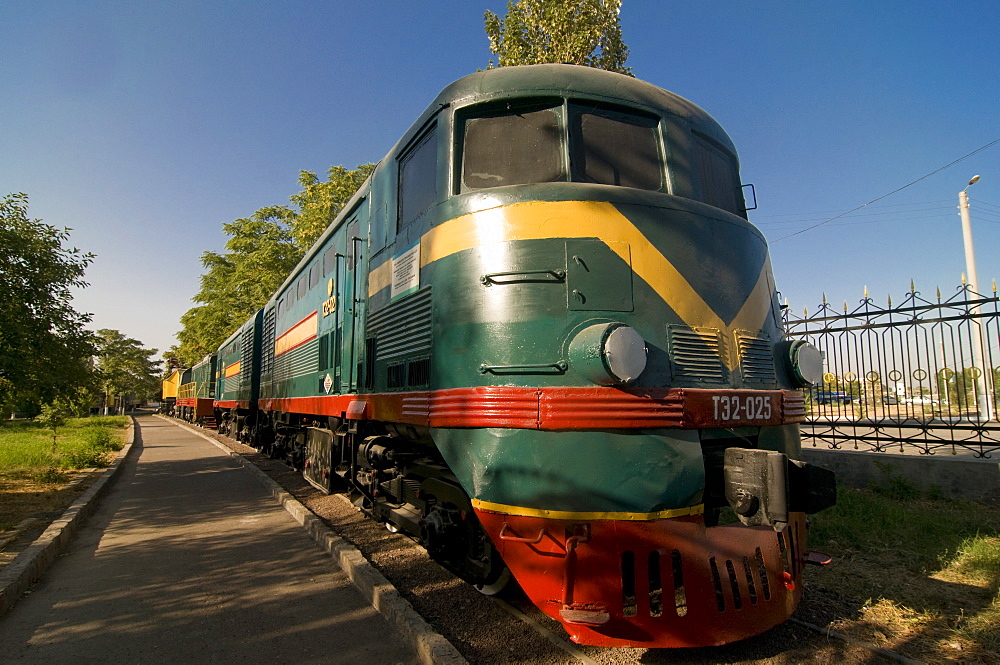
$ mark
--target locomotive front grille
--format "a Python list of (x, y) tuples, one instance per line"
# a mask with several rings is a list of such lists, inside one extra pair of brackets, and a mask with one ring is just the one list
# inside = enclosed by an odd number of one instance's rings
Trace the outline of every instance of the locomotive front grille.
[(678, 381), (689, 381), (697, 383), (724, 384), (729, 376), (723, 361), (725, 351), (724, 343), (719, 330), (712, 328), (691, 328), (686, 326), (672, 325), (668, 329), (669, 349), (675, 377)]
[(636, 594), (638, 588), (644, 594), (649, 617), (657, 618), (664, 614), (664, 601), (672, 597), (673, 605), (666, 610), (680, 617), (686, 616), (688, 609), (683, 575), (682, 556), (679, 550), (673, 549), (669, 553), (657, 550), (649, 553), (647, 559), (647, 575), (645, 580), (636, 580), (635, 554), (629, 550), (622, 554), (623, 615), (627, 617), (637, 616), (639, 605)]
[(697, 584), (696, 601), (701, 605), (710, 604), (718, 614), (760, 606), (780, 597), (775, 584), (793, 592), (800, 572), (793, 528), (775, 534), (775, 539), (768, 548), (757, 547), (741, 556), (732, 552), (710, 554), (704, 558), (690, 554), (685, 555), (679, 550), (625, 551), (621, 553), (621, 591), (622, 613), (625, 618), (645, 617), (671, 619), (683, 618), (688, 615), (690, 586), (684, 579), (707, 579), (707, 586)]
[(771, 341), (762, 335), (740, 330), (736, 334), (736, 342), (740, 360), (741, 375), (745, 384), (760, 387), (770, 387), (776, 384), (775, 369)]
[[(680, 550), (673, 550), (669, 552), (655, 551), (648, 553), (646, 570), (642, 579), (637, 578), (634, 552), (629, 551), (622, 553), (622, 592), (623, 614), (626, 618), (638, 616), (640, 605), (648, 617), (657, 618), (663, 616), (664, 612), (671, 613), (677, 617), (685, 617), (688, 612), (687, 596), (684, 580), (684, 566)], [(753, 554), (735, 559), (722, 559), (712, 556), (707, 559), (707, 568), (710, 573), (716, 610), (721, 614), (729, 610), (741, 610), (747, 602), (752, 606), (771, 600), (773, 579), (769, 575), (762, 550), (758, 546)], [(663, 606), (672, 598), (672, 606)], [(644, 602), (639, 602), (640, 594)]]

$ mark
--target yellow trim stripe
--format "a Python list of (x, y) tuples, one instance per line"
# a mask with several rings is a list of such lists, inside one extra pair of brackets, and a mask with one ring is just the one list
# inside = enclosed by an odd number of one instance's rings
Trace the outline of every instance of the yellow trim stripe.
[(382, 290), (391, 286), (391, 260), (390, 258), (369, 273), (369, 284), (368, 295), (370, 297)]
[(276, 338), (275, 345), (274, 356), (276, 357), (316, 337), (318, 328), (318, 312), (314, 311), (304, 319)]
[(518, 516), (533, 517), (562, 520), (580, 520), (595, 521), (604, 520), (627, 521), (649, 521), (699, 515), (704, 513), (704, 504), (683, 508), (658, 511), (650, 513), (616, 512), (583, 512), (548, 510), (506, 505), (473, 499), (472, 504), (474, 508), (492, 512)]
[(224, 378), (228, 378), (240, 373), (241, 369), (241, 363), (242, 362), (238, 361), (224, 368)]
[[(515, 240), (563, 238), (598, 238), (617, 254), (690, 326), (718, 328), (731, 336), (734, 330), (759, 330), (770, 313), (771, 286), (769, 282), (770, 264), (765, 260), (754, 287), (740, 311), (731, 321), (723, 321), (669, 260), (652, 245), (635, 225), (611, 203), (591, 201), (563, 201), (559, 202), (527, 202), (498, 207), (457, 217), (433, 228), (421, 237), (421, 267), (464, 250)], [(390, 260), (370, 272), (368, 292), (372, 295), (391, 285)]]

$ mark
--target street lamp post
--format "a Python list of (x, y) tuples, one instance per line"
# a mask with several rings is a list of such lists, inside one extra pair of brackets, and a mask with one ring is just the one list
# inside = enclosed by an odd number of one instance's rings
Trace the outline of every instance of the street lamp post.
[(980, 175), (975, 175), (970, 180), (966, 188), (959, 192), (959, 208), (962, 225), (967, 277), (971, 290), (977, 292), (978, 282), (976, 271), (973, 242), (971, 228), (967, 190), (974, 184), (980, 180)]
[[(974, 317), (970, 322), (972, 333), (972, 345), (973, 365), (982, 372), (976, 380), (976, 391), (978, 395), (978, 408), (980, 420), (990, 420), (994, 418), (993, 404), (989, 392), (991, 368), (985, 367), (983, 361), (983, 346), (979, 321), (976, 317), (980, 312), (979, 306), (975, 305), (969, 310)], [(966, 188), (959, 192), (959, 208), (962, 226), (966, 265), (967, 281), (970, 293), (979, 295), (970, 217), (967, 190), (980, 180), (980, 175), (975, 175), (970, 180)]]

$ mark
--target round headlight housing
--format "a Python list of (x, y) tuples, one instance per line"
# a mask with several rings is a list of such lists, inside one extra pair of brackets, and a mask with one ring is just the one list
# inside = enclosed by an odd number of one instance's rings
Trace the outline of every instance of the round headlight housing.
[(817, 384), (823, 379), (823, 357), (819, 349), (810, 343), (803, 340), (784, 342), (785, 348), (785, 360), (789, 377), (796, 386), (804, 388)]
[(602, 385), (626, 384), (635, 380), (645, 370), (647, 358), (647, 350), (645, 341), (635, 329), (623, 323), (612, 322), (592, 325), (578, 332), (570, 342), (569, 351), (571, 367), (587, 377), (590, 381)]

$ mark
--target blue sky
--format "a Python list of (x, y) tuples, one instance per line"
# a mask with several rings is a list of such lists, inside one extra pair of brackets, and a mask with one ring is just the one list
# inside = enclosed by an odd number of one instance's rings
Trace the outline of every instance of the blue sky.
[[(113, 327), (161, 351), (170, 346), (198, 285), (201, 252), (223, 249), (222, 224), (268, 205), (288, 203), (299, 171), (378, 161), (443, 86), (487, 64), (490, 54), (481, 19), (486, 8), (502, 14), (507, 2), (373, 0), (369, 2), (58, 2), (4, 2), (0, 39), (0, 193), (27, 192), (32, 217), (73, 229), (72, 244), (98, 255), (87, 276), (91, 286), (76, 295), (76, 308), (94, 313), (94, 327)], [(867, 285), (875, 302), (899, 301), (913, 279), (923, 295), (953, 294), (965, 266), (956, 195), (976, 173), (983, 179), (969, 190), (979, 278), (986, 291), (1000, 271), (1000, 143), (936, 173), (938, 169), (1000, 138), (1000, 5), (991, 2), (841, 0), (837, 2), (625, 0), (620, 19), (635, 75), (702, 105), (726, 128), (740, 151), (743, 182), (755, 184), (759, 208), (749, 215), (770, 241), (777, 284), (795, 311), (814, 309), (825, 293), (832, 302), (856, 304)], [(901, 191), (818, 228), (792, 235), (932, 174)]]

